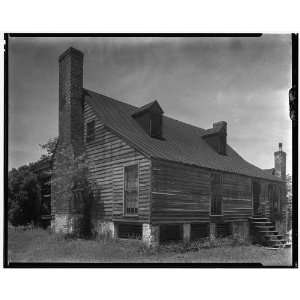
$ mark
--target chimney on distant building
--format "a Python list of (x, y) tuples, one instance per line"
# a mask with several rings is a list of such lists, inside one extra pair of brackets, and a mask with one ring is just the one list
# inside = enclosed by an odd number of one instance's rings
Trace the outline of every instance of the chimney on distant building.
[(83, 132), (83, 88), (83, 53), (76, 49), (69, 47), (59, 58), (59, 143), (66, 145), (72, 145), (75, 156), (80, 155), (84, 149)]
[(279, 150), (274, 153), (275, 169), (275, 176), (282, 178), (284, 181), (286, 178), (286, 154), (283, 150), (282, 152), (282, 143), (279, 143)]

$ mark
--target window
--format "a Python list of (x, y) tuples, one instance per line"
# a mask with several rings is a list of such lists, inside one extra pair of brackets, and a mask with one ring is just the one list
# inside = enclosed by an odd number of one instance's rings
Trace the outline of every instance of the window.
[(94, 140), (95, 138), (95, 122), (94, 120), (87, 123), (86, 142), (90, 142)]
[(138, 210), (138, 165), (133, 165), (129, 166), (126, 166), (124, 169), (124, 210), (125, 214), (129, 215), (133, 215), (137, 214)]
[(162, 116), (159, 114), (152, 114), (150, 118), (150, 136), (156, 138), (161, 138), (162, 134)]
[(222, 178), (220, 174), (215, 174), (215, 173), (211, 175), (211, 215), (222, 215)]

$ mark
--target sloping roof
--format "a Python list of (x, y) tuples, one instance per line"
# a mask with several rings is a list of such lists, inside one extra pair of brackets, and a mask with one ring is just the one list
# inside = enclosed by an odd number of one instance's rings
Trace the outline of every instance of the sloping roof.
[(158, 110), (161, 113), (163, 113), (163, 111), (158, 102), (156, 101), (158, 100), (155, 100), (151, 102), (147, 104), (146, 104), (143, 106), (136, 109), (132, 115), (132, 116), (136, 116), (145, 112), (152, 109), (154, 110)]
[(137, 107), (121, 102), (100, 94), (85, 89), (85, 99), (89, 105), (93, 108), (96, 114), (105, 125), (134, 146), (135, 148), (149, 157), (157, 158), (217, 170), (276, 181), (282, 181), (281, 179), (270, 174), (244, 160), (241, 156), (227, 144), (227, 156), (220, 155), (211, 148), (201, 136), (205, 134), (206, 130), (190, 125), (168, 117), (163, 116), (163, 140), (152, 138), (143, 130), (132, 116), (137, 109)]
[(264, 172), (268, 174), (273, 175), (275, 174), (275, 169), (273, 168), (269, 168), (271, 169), (263, 169)]
[(205, 131), (203, 135), (204, 136), (208, 136), (213, 135), (217, 133), (218, 133), (224, 129), (220, 126), (218, 126), (216, 127), (210, 128), (206, 130)]

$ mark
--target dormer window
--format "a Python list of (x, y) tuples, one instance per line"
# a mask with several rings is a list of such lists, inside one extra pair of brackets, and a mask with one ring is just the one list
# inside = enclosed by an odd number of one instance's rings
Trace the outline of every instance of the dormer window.
[(145, 131), (148, 135), (154, 138), (162, 139), (163, 133), (162, 134), (163, 120), (163, 111), (157, 101), (154, 101), (142, 107), (137, 109), (133, 114), (132, 116), (139, 124)]
[(207, 129), (203, 136), (202, 136), (205, 141), (218, 153), (222, 155), (226, 155), (227, 141), (227, 124), (224, 120), (219, 122), (213, 123), (213, 128)]
[(150, 118), (150, 136), (156, 138), (161, 138), (162, 136), (162, 115), (158, 114), (152, 114)]

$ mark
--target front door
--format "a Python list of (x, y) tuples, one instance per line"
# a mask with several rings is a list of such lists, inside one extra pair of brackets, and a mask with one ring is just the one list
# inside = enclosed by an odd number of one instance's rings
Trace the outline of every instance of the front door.
[(253, 215), (258, 215), (259, 213), (259, 207), (260, 201), (259, 203), (260, 189), (260, 185), (259, 183), (254, 181), (252, 184), (252, 188), (253, 202)]

